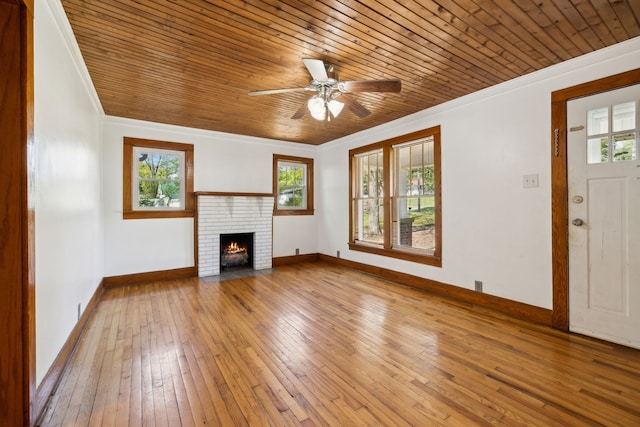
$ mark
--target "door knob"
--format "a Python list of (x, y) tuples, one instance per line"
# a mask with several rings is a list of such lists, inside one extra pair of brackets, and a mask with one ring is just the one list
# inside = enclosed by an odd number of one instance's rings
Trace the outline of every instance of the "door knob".
[(580, 226), (584, 224), (583, 220), (578, 218), (577, 218), (572, 221), (572, 224), (576, 226)]

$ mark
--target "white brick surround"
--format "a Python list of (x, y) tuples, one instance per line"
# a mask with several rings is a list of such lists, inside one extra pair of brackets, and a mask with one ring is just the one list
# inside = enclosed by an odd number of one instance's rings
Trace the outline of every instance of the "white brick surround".
[(220, 234), (239, 233), (254, 233), (254, 252), (253, 263), (256, 270), (272, 268), (272, 235), (274, 198), (270, 195), (213, 195), (205, 194), (197, 194), (197, 231), (198, 263), (198, 277), (220, 275)]

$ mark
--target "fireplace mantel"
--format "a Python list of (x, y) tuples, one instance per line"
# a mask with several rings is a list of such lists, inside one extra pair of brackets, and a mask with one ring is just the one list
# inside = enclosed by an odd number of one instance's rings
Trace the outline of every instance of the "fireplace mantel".
[(199, 277), (211, 276), (220, 274), (220, 234), (239, 233), (254, 233), (254, 270), (267, 269), (272, 267), (272, 241), (274, 197), (272, 193), (241, 193), (219, 192), (195, 192), (197, 200), (196, 207), (195, 245), (198, 273)]

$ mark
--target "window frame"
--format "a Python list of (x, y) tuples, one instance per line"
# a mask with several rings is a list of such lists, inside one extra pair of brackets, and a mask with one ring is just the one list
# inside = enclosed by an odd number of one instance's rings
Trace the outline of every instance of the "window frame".
[[(313, 170), (314, 160), (310, 158), (301, 157), (277, 154), (273, 154), (273, 180), (274, 212), (274, 216), (295, 215), (314, 215), (314, 191), (313, 184), (314, 168)], [(278, 186), (279, 166), (281, 162), (292, 164), (299, 164), (304, 166), (306, 170), (306, 191), (305, 195), (307, 204), (305, 208), (283, 208), (278, 206), (279, 191)]]
[[(442, 224), (441, 163), (441, 130), (440, 125), (349, 150), (349, 236), (348, 245), (349, 249), (440, 267), (442, 266)], [(416, 140), (422, 139), (433, 136), (434, 148), (434, 177), (435, 246), (433, 255), (416, 253), (400, 249), (394, 249), (392, 245), (392, 228), (395, 216), (393, 207), (394, 203), (395, 167), (395, 160), (393, 154), (393, 147)], [(354, 221), (354, 202), (357, 195), (358, 176), (356, 176), (358, 156), (370, 152), (382, 149), (383, 156), (383, 212), (384, 218), (383, 245), (357, 242), (355, 238)]]
[[(195, 200), (193, 179), (194, 175), (194, 145), (190, 144), (124, 137), (123, 144), (123, 219), (175, 218), (195, 217)], [(133, 186), (137, 181), (134, 176), (134, 153), (136, 148), (156, 149), (158, 150), (180, 152), (184, 159), (184, 170), (182, 176), (182, 180), (184, 184), (184, 200), (183, 207), (166, 209), (159, 208), (149, 209), (133, 209), (134, 203), (133, 198), (135, 193)]]

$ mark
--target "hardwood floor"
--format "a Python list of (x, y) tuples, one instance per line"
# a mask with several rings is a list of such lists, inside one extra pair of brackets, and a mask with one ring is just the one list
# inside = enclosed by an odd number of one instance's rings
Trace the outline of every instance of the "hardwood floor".
[(210, 283), (195, 278), (108, 289), (87, 328), (42, 421), (44, 426), (131, 425), (164, 426), (196, 425), (235, 426), (468, 425), (640, 425), (640, 351), (562, 332), (433, 295), (335, 265), (320, 262), (279, 267), (268, 274)]

